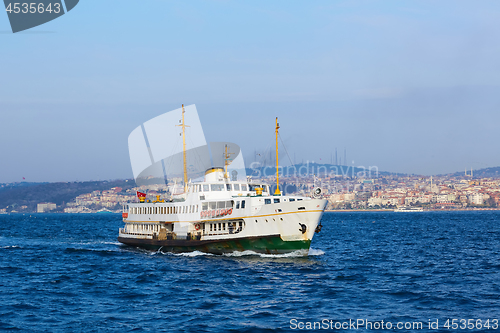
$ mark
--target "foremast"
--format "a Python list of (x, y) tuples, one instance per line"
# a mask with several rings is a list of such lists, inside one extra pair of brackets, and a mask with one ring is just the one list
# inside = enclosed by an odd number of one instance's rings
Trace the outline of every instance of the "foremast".
[(183, 162), (184, 182), (184, 193), (186, 193), (187, 192), (188, 182), (187, 168), (186, 153), (186, 145), (185, 132), (185, 128), (191, 126), (185, 125), (185, 120), (184, 115), (185, 113), (184, 106), (182, 103), (182, 121), (181, 125), (177, 125), (175, 126), (182, 127), (183, 147)]

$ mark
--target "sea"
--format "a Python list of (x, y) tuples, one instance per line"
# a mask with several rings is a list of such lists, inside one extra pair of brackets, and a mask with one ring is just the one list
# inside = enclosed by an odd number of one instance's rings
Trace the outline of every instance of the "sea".
[(11, 332), (273, 332), (326, 331), (379, 332), (383, 331), (422, 332), (498, 332), (500, 316), (500, 212), (492, 211), (402, 213), (386, 212), (330, 212), (323, 215), (321, 232), (315, 236), (308, 256), (295, 253), (284, 255), (261, 255), (249, 251), (224, 255), (213, 255), (197, 252), (178, 254), (147, 251), (117, 243), (118, 229), (124, 225), (119, 214), (64, 214), (0, 215), (0, 331)]

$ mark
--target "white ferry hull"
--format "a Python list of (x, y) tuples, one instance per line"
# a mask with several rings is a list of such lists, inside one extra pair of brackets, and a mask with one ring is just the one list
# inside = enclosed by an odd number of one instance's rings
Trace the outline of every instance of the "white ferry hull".
[[(259, 206), (249, 205), (246, 210), (235, 210), (224, 216), (212, 218), (203, 218), (185, 221), (179, 219), (183, 217), (189, 217), (203, 214), (197, 213), (186, 216), (170, 217), (170, 221), (165, 216), (157, 215), (140, 216), (136, 215), (128, 215), (124, 220), (126, 227), (120, 230), (118, 241), (128, 245), (154, 250), (173, 252), (185, 252), (198, 251), (219, 254), (250, 250), (259, 253), (277, 254), (293, 252), (300, 250), (307, 254), (312, 240), (323, 213), (327, 200), (313, 199), (308, 199), (303, 201), (285, 202)], [(255, 197), (251, 199), (257, 202), (263, 198)], [(252, 198), (242, 198), (248, 201)], [(171, 231), (165, 234), (164, 230)], [(177, 234), (175, 230), (182, 231)]]

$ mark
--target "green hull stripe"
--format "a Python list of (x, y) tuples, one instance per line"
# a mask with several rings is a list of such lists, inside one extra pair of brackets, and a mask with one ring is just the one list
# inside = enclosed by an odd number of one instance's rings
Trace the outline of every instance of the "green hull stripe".
[(118, 241), (125, 244), (152, 250), (156, 250), (160, 249), (166, 252), (186, 252), (199, 251), (207, 253), (219, 254), (250, 250), (258, 253), (271, 254), (278, 254), (287, 253), (299, 250), (307, 250), (310, 248), (311, 240), (287, 241), (283, 241), (279, 235), (271, 235), (273, 236), (253, 237), (225, 240), (197, 241), (195, 240), (161, 240), (138, 239), (118, 237)]

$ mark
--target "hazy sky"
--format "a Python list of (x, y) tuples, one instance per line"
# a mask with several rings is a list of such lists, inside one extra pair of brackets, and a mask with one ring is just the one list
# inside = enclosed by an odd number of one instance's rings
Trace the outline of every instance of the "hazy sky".
[(25, 181), (62, 181), (133, 178), (126, 141), (130, 132), (145, 121), (186, 104), (196, 104), (207, 141), (232, 141), (240, 145), (250, 163), (254, 150), (263, 151), (273, 144), (274, 118), (279, 117), (282, 137), (290, 154), (300, 161), (328, 162), (336, 146), (342, 154), (345, 146), (350, 165), (378, 166), (380, 170), (424, 174), (435, 174), (500, 165), (500, 1), (239, 1), (83, 0), (69, 13), (53, 21), (25, 32), (12, 34), (6, 13), (0, 15), (0, 182)]

